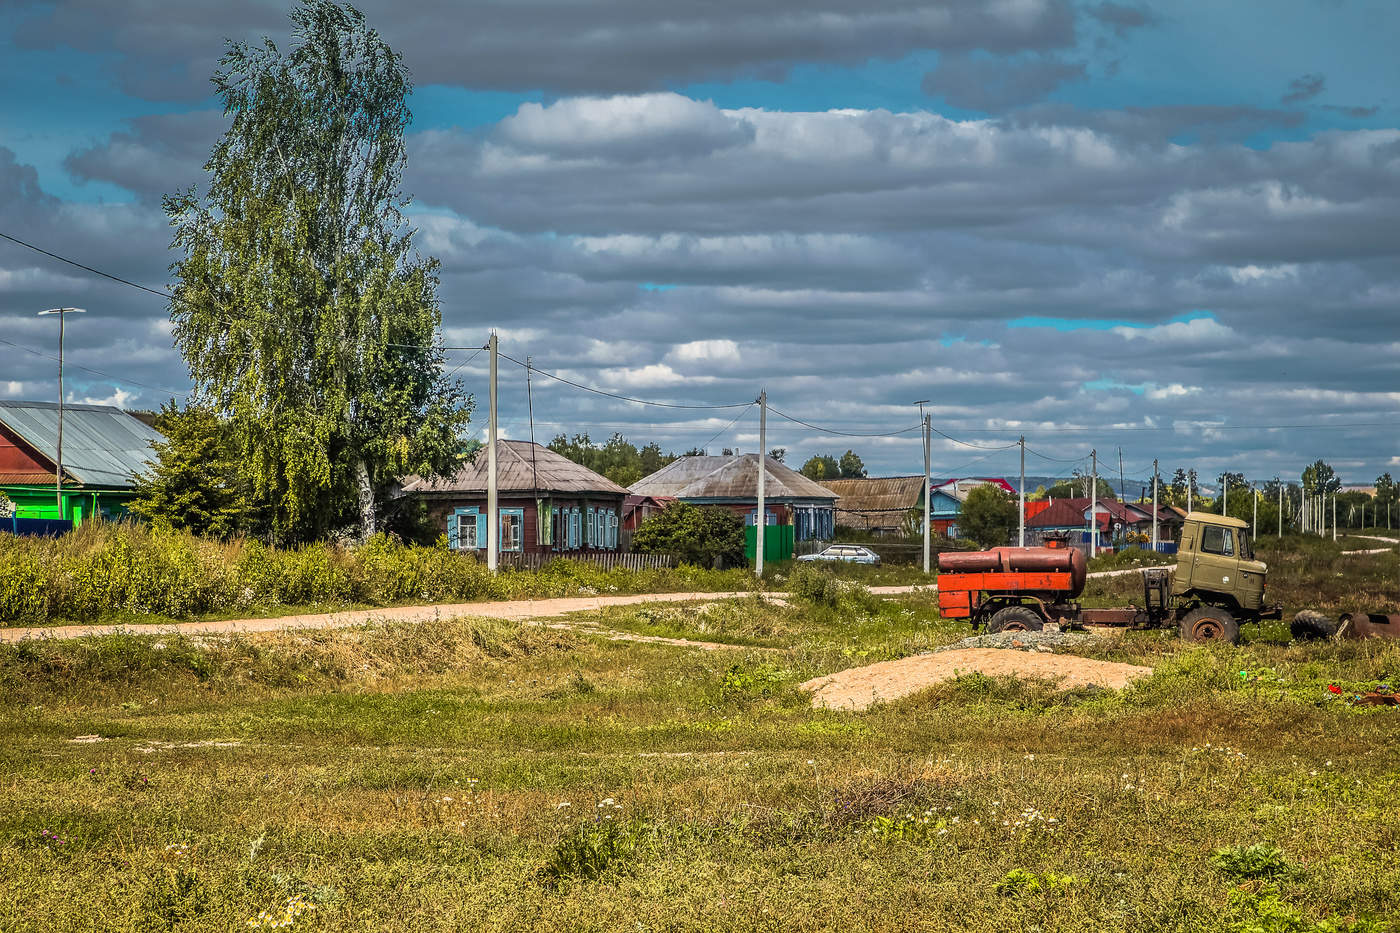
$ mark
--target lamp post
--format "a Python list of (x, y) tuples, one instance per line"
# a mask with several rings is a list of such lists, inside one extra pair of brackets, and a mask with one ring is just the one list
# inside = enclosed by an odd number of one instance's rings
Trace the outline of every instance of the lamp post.
[(58, 417), (56, 452), (55, 489), (57, 513), (59, 521), (63, 519), (62, 485), (62, 451), (64, 402), (63, 381), (64, 325), (66, 313), (85, 313), (85, 309), (72, 307), (59, 307), (38, 312), (39, 316), (57, 314), (59, 319)]

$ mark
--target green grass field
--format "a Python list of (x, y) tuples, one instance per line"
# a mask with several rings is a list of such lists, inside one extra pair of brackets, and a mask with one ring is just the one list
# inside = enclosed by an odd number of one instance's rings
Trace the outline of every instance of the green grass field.
[[(863, 714), (812, 710), (795, 685), (816, 674), (926, 650), (969, 634), (963, 625), (939, 619), (926, 597), (877, 600), (853, 588), (829, 603), (634, 606), (578, 617), (571, 629), (461, 619), (420, 625), (198, 640), (134, 634), (0, 647), (0, 906), (0, 931), (21, 930), (362, 930), (714, 930), (1375, 931), (1400, 929), (1400, 710), (1349, 704), (1362, 688), (1400, 679), (1400, 643), (1290, 644), (1262, 635), (1243, 647), (1188, 647), (1160, 632), (1129, 633), (1087, 653), (1154, 666), (1156, 673), (1119, 694), (970, 675)], [(602, 629), (735, 644), (718, 652), (606, 639)], [(1311, 587), (1326, 595), (1335, 571), (1318, 566)]]

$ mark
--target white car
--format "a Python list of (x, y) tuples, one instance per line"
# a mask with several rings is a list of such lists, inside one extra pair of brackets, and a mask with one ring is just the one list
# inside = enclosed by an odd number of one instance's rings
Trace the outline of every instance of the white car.
[(797, 557), (797, 561), (839, 561), (872, 565), (878, 565), (881, 559), (878, 554), (868, 548), (852, 545), (830, 545), (821, 552)]

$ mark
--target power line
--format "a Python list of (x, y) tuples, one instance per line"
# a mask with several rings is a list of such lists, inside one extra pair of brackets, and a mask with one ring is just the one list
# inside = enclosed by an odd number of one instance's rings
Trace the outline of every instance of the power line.
[(784, 413), (770, 405), (768, 410), (791, 422), (822, 432), (847, 437), (894, 437), (922, 429), (922, 425), (918, 424), (900, 430), (888, 432), (847, 432), (814, 424)]
[[(115, 382), (179, 396), (187, 396), (188, 392), (167, 387), (152, 385), (116, 376), (104, 371), (65, 361), (66, 366), (82, 370), (105, 378)], [(54, 361), (58, 361), (58, 357), (14, 342), (4, 338), (0, 338), (0, 342), (32, 354)]]
[[(746, 407), (754, 403), (748, 402), (719, 405), (702, 405), (660, 402), (632, 397), (600, 389), (573, 381), (553, 373), (535, 367), (531, 367), (534, 372), (579, 389), (603, 396), (633, 403), (665, 408), (699, 410), (719, 410)], [(523, 367), (528, 365), (504, 353), (497, 352), (500, 357)]]
[(0, 231), (0, 237), (56, 260), (78, 268), (88, 272), (152, 294), (162, 298), (173, 299), (174, 295), (167, 291), (154, 289), (101, 270), (92, 267), (44, 249), (38, 246)]
[[(704, 444), (700, 445), (701, 450), (706, 450), (711, 443), (734, 427), (752, 408), (756, 401), (746, 406), (736, 417), (707, 440)], [(766, 452), (760, 451), (760, 454), (766, 455)]]

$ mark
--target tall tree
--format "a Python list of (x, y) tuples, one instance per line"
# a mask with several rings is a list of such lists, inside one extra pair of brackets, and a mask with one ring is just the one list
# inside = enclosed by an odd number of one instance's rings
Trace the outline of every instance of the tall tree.
[(841, 457), (839, 461), (840, 474), (842, 478), (862, 478), (866, 476), (867, 472), (861, 459), (853, 450), (849, 449)]
[(404, 214), (409, 199), (400, 191), (410, 82), (398, 56), (356, 10), (324, 0), (304, 0), (292, 10), (293, 46), (285, 53), (267, 38), (259, 46), (232, 42), (212, 80), (232, 123), (205, 163), (209, 187), (202, 197), (192, 188), (164, 199), (180, 258), (171, 309), (175, 342), (185, 358), (201, 398), (229, 419), (255, 495), (270, 504), (273, 533), (280, 539), (307, 539), (352, 522), (364, 538), (376, 531), (378, 507), (394, 479), (407, 473), (436, 474), (450, 469), (472, 402), (443, 372), (435, 260), (417, 256)]
[(1334, 469), (1323, 460), (1319, 459), (1302, 470), (1301, 479), (1304, 490), (1310, 495), (1333, 494), (1340, 489), (1341, 481), (1337, 476)]

